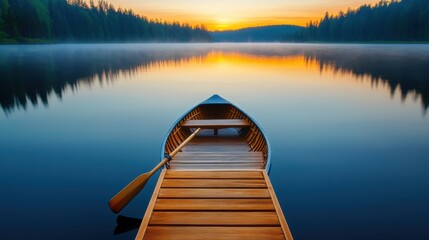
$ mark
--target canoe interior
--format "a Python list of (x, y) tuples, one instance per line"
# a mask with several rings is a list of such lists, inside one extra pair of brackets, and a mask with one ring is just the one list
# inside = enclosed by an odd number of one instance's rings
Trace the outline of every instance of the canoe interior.
[[(222, 161), (229, 161), (224, 157), (227, 155), (231, 156), (231, 153), (242, 154), (240, 158), (243, 161), (234, 163), (229, 162), (228, 168), (235, 169), (262, 169), (266, 167), (269, 153), (267, 141), (263, 133), (255, 122), (242, 111), (230, 103), (211, 104), (206, 104), (202, 103), (190, 111), (180, 119), (170, 132), (165, 143), (164, 152), (171, 152), (190, 135), (195, 128), (185, 127), (187, 120), (230, 120), (229, 122), (240, 122), (231, 120), (236, 119), (244, 120), (247, 123), (245, 127), (223, 127), (217, 130), (217, 136), (212, 128), (202, 129), (194, 139), (170, 162), (171, 166), (180, 169), (188, 169), (199, 168), (203, 165), (193, 164), (189, 164), (192, 159), (186, 158), (186, 153), (193, 152), (193, 156), (204, 162), (204, 168), (211, 169), (218, 169)], [(179, 162), (185, 158), (186, 162)], [(238, 158), (229, 158), (233, 160)], [(259, 153), (260, 157), (256, 157)]]

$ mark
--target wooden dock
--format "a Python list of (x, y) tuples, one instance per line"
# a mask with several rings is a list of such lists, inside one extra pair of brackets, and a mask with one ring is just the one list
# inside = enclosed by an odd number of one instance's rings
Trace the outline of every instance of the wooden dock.
[(235, 133), (220, 129), (219, 136), (213, 137), (213, 132), (209, 130), (202, 131), (179, 153), (171, 160), (169, 169), (163, 169), (161, 173), (137, 235), (136, 239), (166, 240), (171, 239), (180, 240), (209, 239), (237, 239), (256, 240), (277, 239), (292, 240), (292, 236), (264, 166), (262, 153), (252, 151), (245, 138)]

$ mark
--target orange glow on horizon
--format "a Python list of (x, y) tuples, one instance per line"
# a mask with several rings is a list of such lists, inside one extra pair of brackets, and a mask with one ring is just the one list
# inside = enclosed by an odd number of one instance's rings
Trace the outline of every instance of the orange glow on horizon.
[(310, 21), (319, 21), (325, 13), (319, 16), (320, 15), (315, 14), (311, 16), (303, 17), (276, 17), (272, 18), (268, 17), (264, 17), (253, 19), (245, 19), (225, 18), (221, 17), (216, 19), (205, 19), (197, 17), (189, 16), (179, 16), (179, 15), (171, 17), (167, 16), (162, 17), (158, 17), (162, 15), (152, 14), (148, 12), (142, 12), (138, 15), (144, 16), (152, 20), (157, 19), (163, 21), (169, 22), (173, 22), (177, 21), (181, 23), (181, 24), (186, 23), (192, 26), (203, 25), (210, 31), (221, 31), (234, 30), (251, 27), (267, 26), (272, 25), (294, 25), (301, 26), (305, 27)]
[(320, 17), (316, 16), (308, 18), (277, 18), (255, 19), (242, 20), (238, 19), (229, 19), (220, 18), (216, 20), (205, 20), (197, 18), (186, 18), (182, 19), (177, 17), (175, 18), (159, 18), (154, 15), (153, 16), (146, 14), (139, 14), (153, 20), (158, 19), (162, 21), (171, 22), (178, 21), (181, 23), (186, 23), (192, 26), (203, 25), (210, 31), (221, 31), (234, 30), (251, 27), (267, 26), (272, 25), (294, 25), (301, 26), (305, 27), (309, 21), (316, 21), (320, 20)]
[(335, 15), (341, 11), (347, 11), (348, 8), (355, 9), (364, 4), (373, 4), (379, 2), (379, 0), (310, 0), (303, 1), (291, 0), (286, 2), (282, 0), (267, 0), (263, 2), (254, 0), (237, 0), (233, 2), (224, 0), (220, 0), (215, 2), (203, 2), (195, 0), (183, 0), (178, 5), (176, 1), (170, 0), (146, 1), (124, 0), (108, 0), (117, 7), (130, 8), (135, 12), (150, 19), (157, 19), (161, 21), (187, 23), (192, 26), (201, 25), (205, 25), (209, 31), (215, 31), (234, 30), (242, 28), (271, 25), (280, 25), (287, 24), (292, 25), (305, 26), (311, 21), (318, 21), (328, 12)]

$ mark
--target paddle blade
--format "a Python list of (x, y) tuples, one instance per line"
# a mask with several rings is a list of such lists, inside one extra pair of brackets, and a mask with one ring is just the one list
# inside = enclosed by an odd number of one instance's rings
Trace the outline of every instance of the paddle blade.
[(151, 176), (151, 174), (150, 173), (146, 173), (137, 177), (112, 198), (109, 202), (109, 206), (114, 213), (118, 213), (141, 191)]

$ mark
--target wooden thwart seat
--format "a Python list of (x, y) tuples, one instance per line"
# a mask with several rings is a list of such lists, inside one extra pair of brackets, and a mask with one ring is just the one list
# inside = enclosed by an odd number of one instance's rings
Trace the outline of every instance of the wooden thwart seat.
[(181, 127), (188, 128), (195, 128), (210, 129), (214, 129), (214, 134), (217, 135), (218, 133), (218, 129), (227, 128), (241, 128), (250, 127), (250, 123), (247, 120), (243, 119), (206, 119), (204, 120), (188, 120), (184, 121), (181, 125)]
[(250, 127), (250, 123), (246, 120), (244, 119), (207, 119), (203, 120), (188, 120), (184, 121), (181, 125), (182, 127), (193, 128), (203, 128), (201, 129), (208, 128), (210, 129), (215, 128), (235, 128)]

